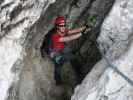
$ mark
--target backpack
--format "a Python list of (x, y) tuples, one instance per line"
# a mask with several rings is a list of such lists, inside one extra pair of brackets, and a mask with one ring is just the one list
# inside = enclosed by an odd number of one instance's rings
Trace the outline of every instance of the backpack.
[(41, 53), (42, 57), (44, 57), (46, 53), (47, 54), (49, 55), (52, 48), (52, 39), (51, 39), (53, 34), (56, 32), (56, 28), (52, 28), (45, 36), (41, 47)]

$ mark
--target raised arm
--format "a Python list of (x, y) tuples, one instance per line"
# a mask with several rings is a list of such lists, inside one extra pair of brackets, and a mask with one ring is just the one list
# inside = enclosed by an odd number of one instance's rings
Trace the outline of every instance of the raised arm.
[(77, 39), (81, 36), (82, 36), (82, 33), (78, 33), (73, 35), (62, 37), (58, 40), (61, 42), (66, 42)]
[(67, 34), (70, 35), (68, 34), (80, 33), (82, 31), (87, 27), (85, 26), (75, 29), (69, 30)]

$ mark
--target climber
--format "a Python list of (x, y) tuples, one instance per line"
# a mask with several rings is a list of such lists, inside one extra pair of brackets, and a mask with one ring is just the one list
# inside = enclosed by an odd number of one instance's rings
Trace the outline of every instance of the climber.
[(62, 83), (61, 76), (61, 71), (62, 65), (63, 65), (65, 61), (70, 61), (73, 57), (74, 59), (74, 55), (72, 54), (70, 49), (68, 48), (67, 47), (65, 43), (73, 40), (77, 39), (83, 35), (85, 35), (85, 31), (91, 30), (90, 29), (87, 25), (79, 28), (70, 30), (66, 28), (66, 21), (65, 17), (61, 16), (60, 16), (56, 18), (54, 23), (56, 28), (56, 32), (51, 36), (52, 44), (51, 49), (50, 47), (50, 52), (49, 54), (53, 61), (55, 66), (54, 77), (56, 81), (56, 84), (60, 84)]

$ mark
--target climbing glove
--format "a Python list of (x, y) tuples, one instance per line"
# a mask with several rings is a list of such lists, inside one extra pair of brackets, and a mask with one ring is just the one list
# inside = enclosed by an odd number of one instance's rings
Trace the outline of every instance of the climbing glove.
[(88, 33), (90, 30), (91, 32), (92, 26), (87, 24), (85, 26), (86, 28), (82, 31), (82, 35), (84, 35)]

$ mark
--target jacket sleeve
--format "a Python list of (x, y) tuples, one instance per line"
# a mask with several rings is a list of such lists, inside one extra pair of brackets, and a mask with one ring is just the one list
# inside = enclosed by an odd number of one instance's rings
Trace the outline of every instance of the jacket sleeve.
[(58, 40), (61, 42), (66, 42), (71, 41), (77, 39), (81, 36), (83, 35), (80, 33), (78, 33), (76, 34), (63, 37), (62, 37)]

